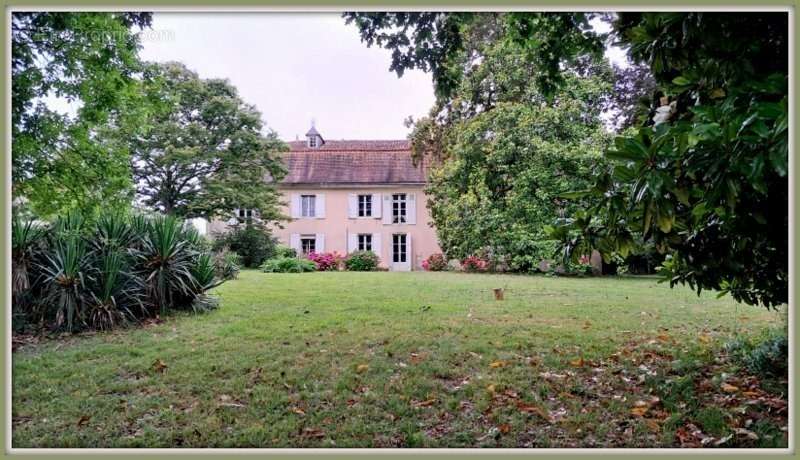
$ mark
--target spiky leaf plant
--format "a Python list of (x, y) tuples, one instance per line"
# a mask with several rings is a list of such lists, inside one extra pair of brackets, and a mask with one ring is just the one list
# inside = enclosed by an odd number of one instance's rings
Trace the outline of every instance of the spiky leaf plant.
[(191, 272), (193, 265), (193, 253), (183, 235), (182, 222), (173, 216), (157, 216), (151, 220), (144, 235), (140, 250), (135, 253), (140, 268), (140, 272), (145, 284), (149, 302), (163, 313), (175, 306), (175, 301), (187, 297), (192, 298), (197, 288), (197, 284)]
[(88, 267), (88, 260), (85, 240), (72, 235), (65, 238), (59, 238), (50, 252), (45, 257), (46, 262), (41, 266), (43, 273), (43, 280), (48, 289), (48, 299), (56, 307), (55, 324), (58, 328), (66, 325), (67, 331), (74, 331), (77, 323), (83, 324), (83, 312), (90, 295), (86, 288), (85, 272)]
[(196, 282), (195, 297), (192, 302), (192, 307), (195, 312), (211, 310), (218, 306), (218, 302), (207, 294), (207, 291), (216, 287), (225, 282), (216, 278), (216, 269), (212, 255), (208, 253), (202, 253), (197, 258), (192, 269), (192, 274)]
[(107, 251), (97, 258), (98, 265), (95, 269), (91, 299), (88, 306), (88, 323), (93, 329), (108, 330), (134, 319), (145, 312), (143, 303), (144, 287), (140, 280), (128, 271), (125, 254), (120, 251)]

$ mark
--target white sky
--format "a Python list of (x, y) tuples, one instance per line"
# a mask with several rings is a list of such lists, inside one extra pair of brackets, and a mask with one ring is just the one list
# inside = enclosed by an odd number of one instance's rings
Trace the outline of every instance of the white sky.
[(411, 114), (415, 119), (427, 114), (434, 101), (430, 76), (420, 71), (407, 71), (401, 79), (388, 70), (390, 63), (389, 51), (376, 47), (368, 48), (360, 40), (357, 28), (348, 24), (336, 13), (154, 13), (151, 33), (142, 36), (141, 59), (151, 61), (179, 60), (204, 78), (227, 78), (237, 87), (243, 100), (256, 106), (262, 114), (262, 120), (285, 140), (302, 139), (313, 118), (320, 133), (327, 139), (404, 139), (409, 132), (402, 122)]
[[(338, 13), (167, 13), (155, 12), (151, 28), (141, 33), (141, 59), (149, 61), (180, 61), (203, 78), (226, 78), (237, 88), (243, 100), (257, 107), (267, 128), (274, 129), (283, 140), (302, 139), (314, 118), (318, 129), (325, 139), (405, 139), (409, 131), (402, 122), (410, 115), (415, 119), (425, 116), (434, 102), (433, 88), (430, 76), (420, 71), (406, 71), (401, 79), (389, 70), (390, 52), (376, 46), (369, 48), (361, 42), (356, 26), (346, 24)], [(55, 110), (73, 115), (78, 105), (50, 95), (44, 99)], [(624, 66), (626, 61), (625, 53), (620, 48), (608, 47), (605, 54), (611, 61)], [(610, 24), (595, 19), (591, 24), (599, 33), (610, 30)]]

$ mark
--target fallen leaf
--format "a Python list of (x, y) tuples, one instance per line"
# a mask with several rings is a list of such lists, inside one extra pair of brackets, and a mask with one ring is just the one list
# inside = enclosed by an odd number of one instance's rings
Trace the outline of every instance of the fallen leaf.
[(575, 359), (570, 361), (570, 365), (573, 367), (583, 367), (584, 363), (585, 363), (582, 357)]
[(511, 428), (512, 427), (508, 424), (502, 424), (497, 427), (500, 433), (502, 434), (506, 434), (510, 432)]
[(507, 362), (505, 361), (497, 361), (490, 363), (490, 368), (498, 368), (503, 367), (507, 365)]
[(357, 373), (361, 373), (365, 372), (369, 369), (369, 365), (365, 364), (361, 364), (357, 366), (356, 371)]
[(642, 406), (640, 407), (635, 407), (631, 410), (631, 414), (637, 416), (643, 417), (647, 412), (650, 408), (646, 406)]
[(413, 403), (414, 407), (427, 407), (433, 405), (436, 401), (436, 399), (429, 399), (427, 400)]
[(726, 383), (722, 383), (721, 388), (724, 392), (729, 393), (733, 393), (738, 392), (739, 388), (733, 385)]
[(305, 428), (303, 431), (303, 435), (306, 436), (316, 438), (321, 438), (325, 436), (325, 434), (322, 430), (314, 428)]
[(305, 411), (304, 410), (300, 408), (294, 407), (293, 409), (292, 407), (292, 412), (299, 415), (305, 415)]
[(77, 426), (80, 427), (84, 426), (84, 425), (88, 424), (89, 420), (90, 420), (91, 416), (85, 415), (81, 417), (80, 418), (77, 423)]
[(486, 388), (487, 392), (494, 394), (495, 392), (495, 385), (493, 384), (489, 384)]
[(653, 432), (659, 432), (660, 430), (660, 426), (657, 420), (651, 419), (646, 419), (645, 423), (649, 430)]
[(588, 321), (586, 321), (583, 326), (583, 329), (586, 330), (590, 328), (591, 327), (591, 323)]
[(163, 373), (168, 367), (161, 359), (157, 359), (153, 364), (152, 366), (155, 371), (159, 373)]
[(549, 413), (545, 410), (538, 406), (526, 404), (522, 402), (518, 402), (517, 405), (518, 410), (522, 412), (528, 413), (532, 413), (538, 415), (542, 418), (550, 422), (554, 421), (553, 420)]
[(707, 344), (711, 342), (711, 336), (707, 334), (701, 334), (698, 336), (698, 340), (702, 343)]
[(666, 334), (659, 334), (657, 337), (658, 340), (662, 342), (667, 342), (670, 340), (670, 336)]

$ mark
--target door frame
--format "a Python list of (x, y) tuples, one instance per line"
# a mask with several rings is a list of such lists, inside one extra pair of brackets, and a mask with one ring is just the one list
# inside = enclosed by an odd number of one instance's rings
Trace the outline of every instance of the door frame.
[[(393, 271), (411, 271), (411, 244), (409, 232), (391, 232), (392, 238), (390, 248), (390, 269)], [(405, 255), (405, 262), (395, 262), (395, 242), (394, 244), (395, 235), (404, 235)]]

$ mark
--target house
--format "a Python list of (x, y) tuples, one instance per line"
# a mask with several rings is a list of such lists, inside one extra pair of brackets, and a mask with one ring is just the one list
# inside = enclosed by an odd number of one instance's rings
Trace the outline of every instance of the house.
[[(379, 256), (382, 266), (391, 270), (404, 271), (421, 269), (421, 262), (431, 254), (441, 252), (437, 240), (435, 230), (431, 225), (423, 189), (426, 182), (426, 169), (424, 163), (416, 166), (412, 163), (410, 144), (407, 140), (384, 141), (366, 140), (326, 141), (312, 125), (304, 141), (289, 142), (290, 150), (283, 157), (288, 173), (278, 186), (286, 206), (284, 213), (292, 219), (282, 224), (284, 228), (274, 228), (273, 232), (280, 242), (296, 249), (298, 253), (323, 252), (337, 252), (345, 254), (358, 250), (371, 250)], [(210, 223), (210, 232), (223, 232), (229, 224), (220, 220)], [(237, 210), (238, 217), (247, 219), (249, 210)]]

